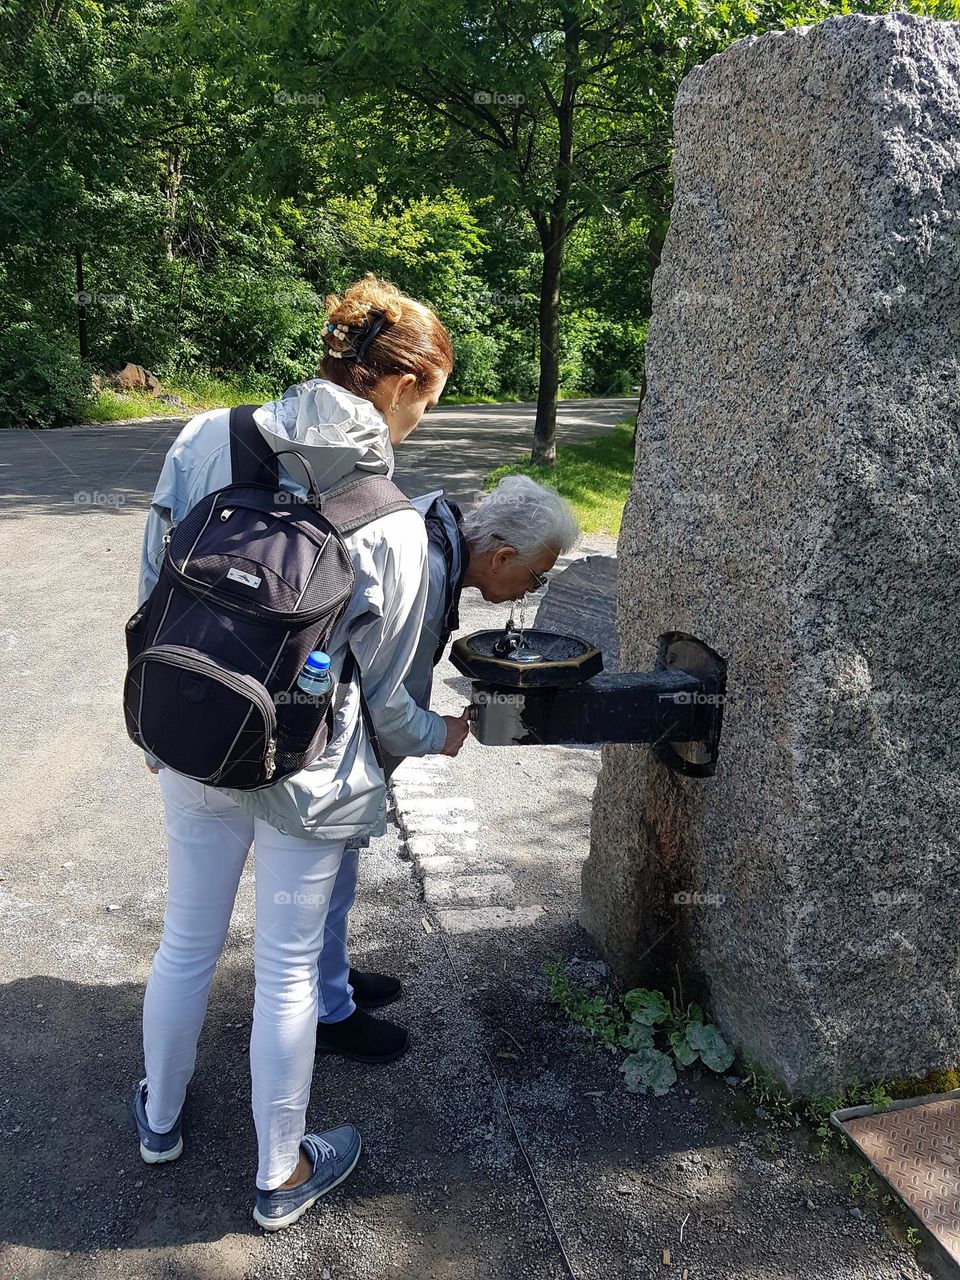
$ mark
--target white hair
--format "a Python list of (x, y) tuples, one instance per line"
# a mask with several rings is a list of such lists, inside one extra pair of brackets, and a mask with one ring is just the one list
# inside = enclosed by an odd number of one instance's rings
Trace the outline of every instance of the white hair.
[(464, 516), (462, 526), (464, 535), (473, 552), (482, 555), (501, 546), (512, 546), (523, 561), (529, 561), (548, 548), (564, 555), (572, 548), (581, 532), (572, 507), (554, 490), (538, 483), (525, 475), (511, 475), (505, 477)]

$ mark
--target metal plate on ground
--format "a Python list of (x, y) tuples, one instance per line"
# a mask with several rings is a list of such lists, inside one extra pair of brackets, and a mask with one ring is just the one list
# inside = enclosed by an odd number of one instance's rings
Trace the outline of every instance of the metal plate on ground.
[(960, 1089), (946, 1094), (900, 1101), (883, 1110), (861, 1107), (833, 1112), (832, 1121), (856, 1146), (930, 1234), (947, 1260), (960, 1269)]

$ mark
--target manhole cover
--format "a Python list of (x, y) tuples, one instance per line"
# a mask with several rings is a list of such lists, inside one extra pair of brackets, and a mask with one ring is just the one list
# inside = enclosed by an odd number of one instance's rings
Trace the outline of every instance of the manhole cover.
[(833, 1121), (856, 1145), (874, 1168), (913, 1213), (955, 1265), (960, 1266), (960, 1090), (948, 1094), (899, 1102), (887, 1110), (875, 1111), (869, 1108), (852, 1108), (833, 1113)]

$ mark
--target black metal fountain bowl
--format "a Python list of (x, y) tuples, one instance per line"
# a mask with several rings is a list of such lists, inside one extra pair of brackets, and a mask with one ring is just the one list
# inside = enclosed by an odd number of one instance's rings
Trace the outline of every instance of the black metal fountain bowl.
[(531, 630), (523, 632), (518, 644), (509, 642), (513, 634), (503, 630), (478, 631), (456, 641), (451, 650), (450, 659), (455, 668), (472, 680), (503, 687), (522, 688), (561, 688), (579, 685), (603, 670), (602, 654), (598, 649), (580, 638), (547, 631)]

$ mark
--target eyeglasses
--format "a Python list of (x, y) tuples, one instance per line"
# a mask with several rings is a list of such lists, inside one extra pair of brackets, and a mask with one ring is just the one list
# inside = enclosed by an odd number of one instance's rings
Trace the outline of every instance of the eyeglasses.
[[(527, 570), (536, 585), (530, 590), (535, 591), (543, 589), (547, 585), (548, 575), (539, 574), (527, 565)], [(491, 535), (498, 540), (504, 546), (513, 546), (503, 535), (496, 534)]]

